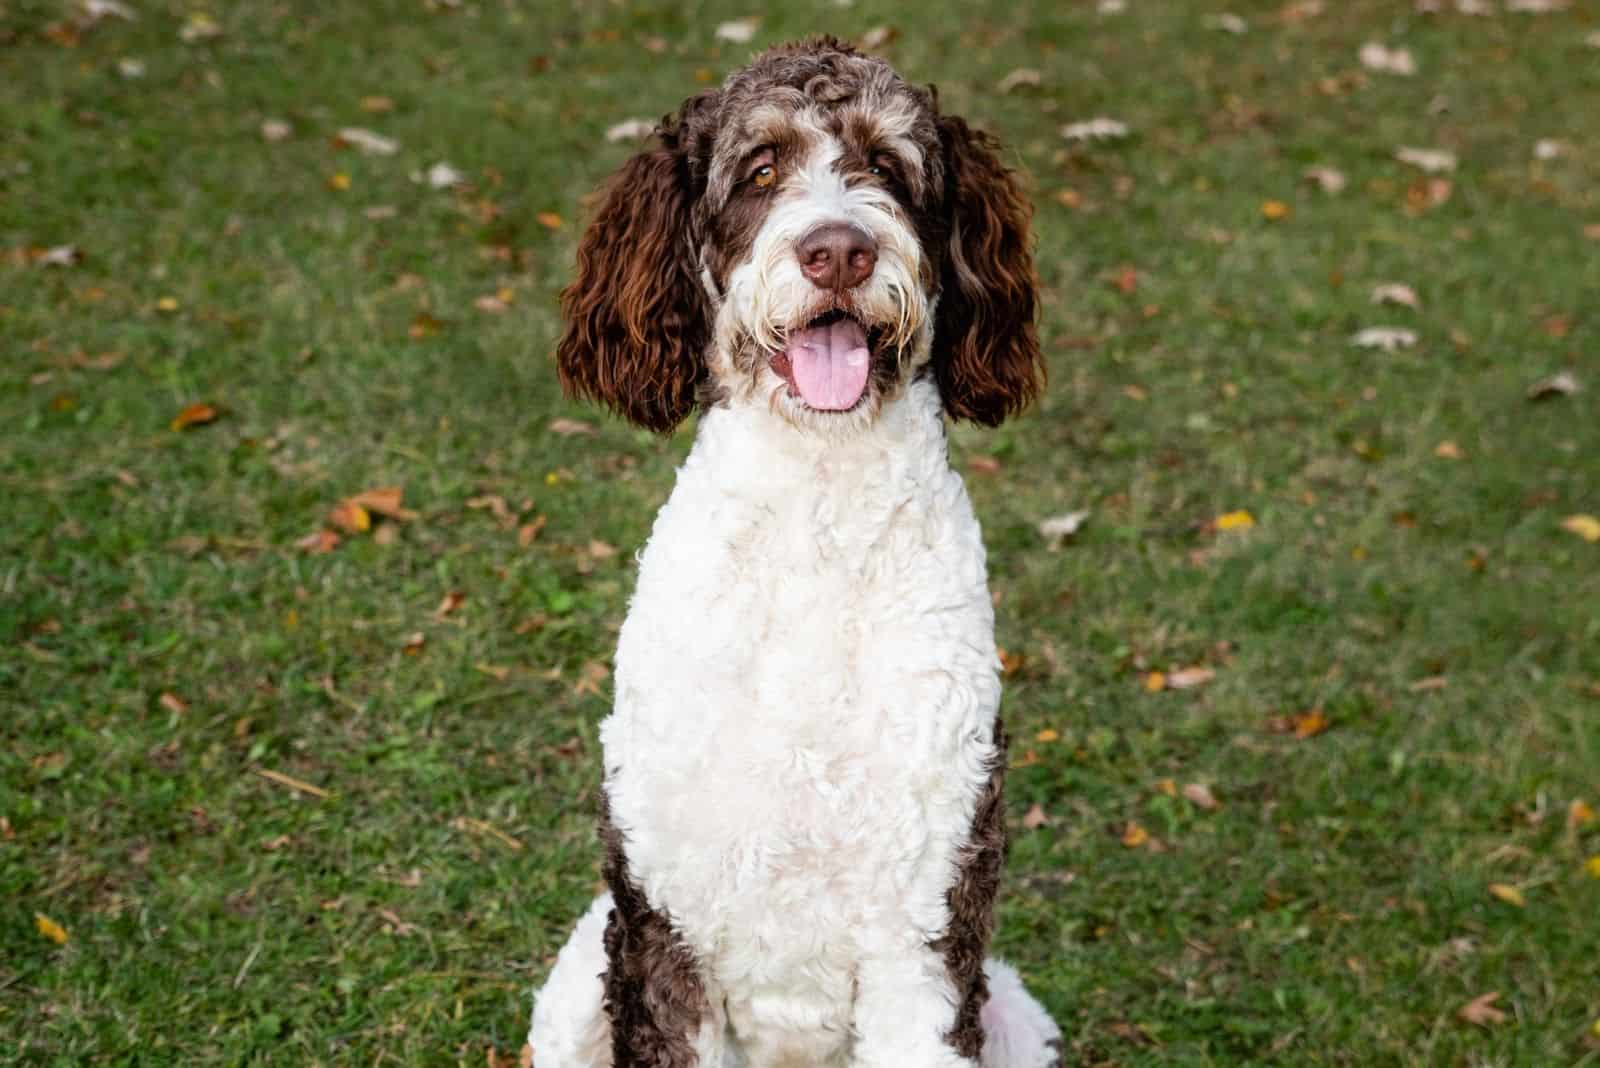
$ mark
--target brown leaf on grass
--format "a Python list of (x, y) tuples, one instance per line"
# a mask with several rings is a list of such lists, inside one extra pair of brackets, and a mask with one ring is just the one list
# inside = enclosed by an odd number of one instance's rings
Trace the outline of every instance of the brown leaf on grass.
[(414, 340), (423, 340), (437, 335), (445, 327), (443, 322), (427, 312), (419, 312), (413, 319), (408, 328), (408, 336)]
[(1330, 167), (1319, 166), (1309, 168), (1304, 172), (1304, 176), (1307, 181), (1315, 185), (1328, 195), (1338, 195), (1348, 186), (1348, 179), (1342, 172)]
[(504, 682), (509, 676), (511, 669), (505, 666), (478, 663), (473, 666), (475, 670), (498, 681)]
[(1049, 819), (1040, 803), (1035, 803), (1027, 811), (1022, 820), (1022, 825), (1029, 830), (1036, 830), (1048, 825)]
[(540, 515), (530, 522), (521, 525), (518, 529), (517, 541), (520, 548), (527, 548), (532, 545), (546, 525), (547, 517)]
[(1292, 213), (1291, 206), (1282, 200), (1269, 199), (1261, 204), (1261, 214), (1267, 221), (1274, 222), (1282, 221), (1289, 218)]
[(1597, 817), (1593, 808), (1582, 799), (1575, 799), (1568, 805), (1567, 828), (1571, 830), (1577, 830), (1595, 823)]
[(474, 300), (474, 306), (478, 311), (488, 314), (502, 314), (509, 310), (509, 302), (505, 301), (497, 294), (480, 296)]
[(1575, 376), (1570, 371), (1562, 371), (1538, 381), (1529, 387), (1526, 394), (1529, 400), (1539, 401), (1559, 396), (1568, 396), (1579, 392), (1580, 386)]
[(1451, 460), (1460, 460), (1465, 458), (1464, 452), (1455, 441), (1446, 440), (1438, 444), (1434, 450), (1435, 457)]
[(367, 113), (374, 114), (388, 113), (394, 110), (394, 103), (392, 99), (386, 96), (379, 95), (363, 96), (359, 103), (360, 110)]
[(338, 533), (325, 529), (321, 529), (294, 542), (296, 547), (309, 555), (320, 555), (330, 553), (338, 547), (342, 539)]
[(184, 715), (188, 710), (188, 703), (172, 692), (164, 692), (158, 696), (158, 704), (172, 714), (178, 716)]
[(1059, 732), (1052, 728), (1044, 728), (1037, 732), (1035, 738), (1036, 742), (1043, 744), (1048, 744), (1053, 743), (1059, 740), (1060, 736)]
[(1541, 331), (1551, 338), (1559, 340), (1567, 337), (1572, 329), (1573, 321), (1570, 316), (1558, 314), (1546, 317), (1539, 323)]
[(1192, 666), (1167, 673), (1165, 683), (1166, 689), (1177, 690), (1196, 688), (1204, 685), (1215, 679), (1215, 670), (1201, 666)]
[(601, 685), (609, 676), (610, 670), (606, 664), (591, 660), (584, 663), (580, 669), (580, 676), (574, 687), (574, 694), (579, 695), (588, 694), (598, 697), (602, 696)]
[(1167, 681), (1165, 673), (1160, 671), (1151, 671), (1143, 678), (1143, 687), (1147, 692), (1154, 693), (1160, 692), (1166, 689)]
[(1456, 1014), (1462, 1022), (1475, 1026), (1488, 1027), (1506, 1022), (1509, 1018), (1506, 1013), (1494, 1007), (1494, 1002), (1500, 998), (1500, 992), (1492, 991), (1474, 998), (1459, 1009)]
[(1441, 675), (1437, 675), (1419, 679), (1408, 686), (1409, 692), (1419, 693), (1443, 690), (1448, 686), (1448, 677)]
[(371, 527), (371, 516), (365, 508), (349, 500), (345, 500), (336, 505), (329, 514), (328, 521), (334, 526), (348, 534), (356, 534), (368, 531)]
[(1516, 887), (1508, 884), (1498, 883), (1490, 883), (1487, 888), (1489, 894), (1498, 900), (1509, 905), (1519, 908), (1525, 907), (1526, 901), (1522, 892)]
[(472, 510), (486, 510), (490, 512), (502, 527), (509, 528), (516, 524), (516, 515), (512, 512), (503, 496), (491, 494), (470, 498), (466, 502), (466, 506)]
[(1273, 733), (1294, 735), (1297, 739), (1307, 739), (1324, 733), (1331, 727), (1331, 723), (1321, 710), (1315, 709), (1300, 714), (1270, 717), (1267, 722), (1267, 729)]
[(1197, 807), (1207, 811), (1214, 811), (1222, 807), (1209, 786), (1199, 783), (1192, 783), (1184, 786), (1182, 792), (1184, 797)]
[(356, 505), (372, 513), (397, 521), (409, 521), (418, 518), (418, 513), (402, 506), (403, 487), (382, 487), (361, 492), (347, 499), (349, 503)]
[(562, 436), (583, 436), (592, 435), (595, 431), (594, 425), (588, 422), (567, 418), (557, 418), (550, 421), (547, 428), (550, 432)]
[(562, 228), (564, 224), (563, 218), (560, 214), (552, 212), (538, 212), (535, 216), (537, 222), (542, 226), (551, 230), (558, 230)]
[(346, 127), (339, 130), (335, 136), (334, 143), (335, 147), (353, 147), (364, 154), (383, 156), (393, 156), (399, 149), (399, 142), (366, 129), (357, 127)]
[(433, 617), (440, 621), (458, 609), (466, 601), (466, 595), (458, 591), (448, 591), (434, 610)]
[(1139, 283), (1139, 271), (1131, 265), (1124, 265), (1118, 271), (1113, 281), (1114, 287), (1124, 295), (1133, 295), (1137, 291)]
[(886, 25), (879, 25), (866, 31), (858, 41), (863, 50), (872, 51), (879, 49), (894, 41), (900, 33), (896, 28)]
[(210, 403), (195, 403), (185, 407), (173, 418), (169, 425), (171, 430), (179, 431), (212, 423), (220, 417), (221, 411)]
[(1152, 840), (1149, 832), (1138, 823), (1129, 821), (1120, 836), (1120, 840), (1123, 846), (1130, 849), (1137, 849), (1145, 846)]
[(976, 474), (991, 475), (998, 474), (1001, 470), (1001, 462), (995, 457), (983, 455), (976, 455), (969, 458), (967, 462), (968, 469)]
[(286, 834), (281, 834), (274, 837), (261, 840), (260, 847), (264, 852), (276, 852), (281, 850), (292, 843), (292, 837)]
[(378, 915), (383, 919), (385, 926), (385, 933), (391, 934), (402, 937), (410, 936), (418, 928), (413, 924), (404, 921), (391, 909), (383, 908), (378, 910)]
[(412, 632), (405, 639), (402, 645), (402, 651), (405, 655), (416, 656), (422, 652), (426, 643), (426, 636), (421, 632)]

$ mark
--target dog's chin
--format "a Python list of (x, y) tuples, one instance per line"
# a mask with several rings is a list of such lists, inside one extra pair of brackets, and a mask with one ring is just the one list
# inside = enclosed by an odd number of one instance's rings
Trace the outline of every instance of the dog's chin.
[(783, 332), (784, 345), (767, 356), (768, 367), (781, 383), (778, 399), (792, 411), (823, 419), (856, 416), (875, 406), (879, 363), (893, 355), (885, 350), (892, 329), (886, 324), (874, 322), (847, 308), (834, 307), (788, 326)]

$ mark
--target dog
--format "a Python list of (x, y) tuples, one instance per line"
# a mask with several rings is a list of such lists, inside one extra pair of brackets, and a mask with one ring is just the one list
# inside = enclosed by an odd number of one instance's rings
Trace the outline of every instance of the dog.
[(637, 586), (617, 642), (613, 712), (600, 726), (604, 758), (600, 827), (608, 889), (581, 918), (535, 1000), (530, 1040), (538, 1068), (957, 1068), (1049, 1068), (1060, 1064), (1060, 1032), (1009, 965), (986, 958), (1005, 843), (999, 666), (980, 526), (947, 454), (945, 419), (997, 425), (1042, 389), (1027, 201), (991, 138), (939, 109), (935, 91), (905, 83), (888, 64), (831, 37), (779, 46), (680, 106), (610, 181), (578, 246), (576, 279), (561, 296), (566, 324), (555, 358), (565, 387), (659, 433), (700, 412), (693, 447), (640, 555)]

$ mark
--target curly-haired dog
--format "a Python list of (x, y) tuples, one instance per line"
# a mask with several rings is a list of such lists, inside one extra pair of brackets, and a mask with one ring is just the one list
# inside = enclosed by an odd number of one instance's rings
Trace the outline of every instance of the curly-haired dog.
[(642, 426), (666, 432), (699, 408), (697, 438), (647, 544), (617, 652), (614, 713), (601, 725), (606, 893), (580, 921), (536, 1000), (530, 1039), (538, 1068), (813, 1068), (817, 1066), (1045, 1068), (1059, 1063), (1059, 1032), (1008, 965), (985, 959), (1004, 847), (998, 664), (980, 528), (946, 451), (945, 416), (994, 425), (1029, 402), (1042, 384), (1026, 201), (989, 138), (939, 110), (935, 96), (834, 39), (780, 46), (684, 105), (611, 181), (578, 250), (578, 278), (563, 296), (568, 325), (557, 354), (563, 382)]

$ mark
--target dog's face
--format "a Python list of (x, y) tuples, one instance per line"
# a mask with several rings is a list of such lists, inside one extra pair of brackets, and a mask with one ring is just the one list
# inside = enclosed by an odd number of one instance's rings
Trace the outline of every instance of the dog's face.
[(887, 64), (827, 39), (772, 49), (717, 89), (691, 98), (657, 130), (659, 145), (637, 155), (614, 177), (580, 245), (578, 278), (562, 297), (568, 325), (557, 354), (567, 388), (599, 398), (639, 425), (668, 431), (700, 404), (763, 404), (798, 427), (840, 432), (867, 425), (912, 376), (932, 371), (949, 414), (993, 425), (1026, 403), (1038, 389), (1041, 367), (1033, 323), (1035, 282), (1027, 240), (1027, 203), (989, 141), (957, 118), (940, 116), (932, 92), (907, 85)]

